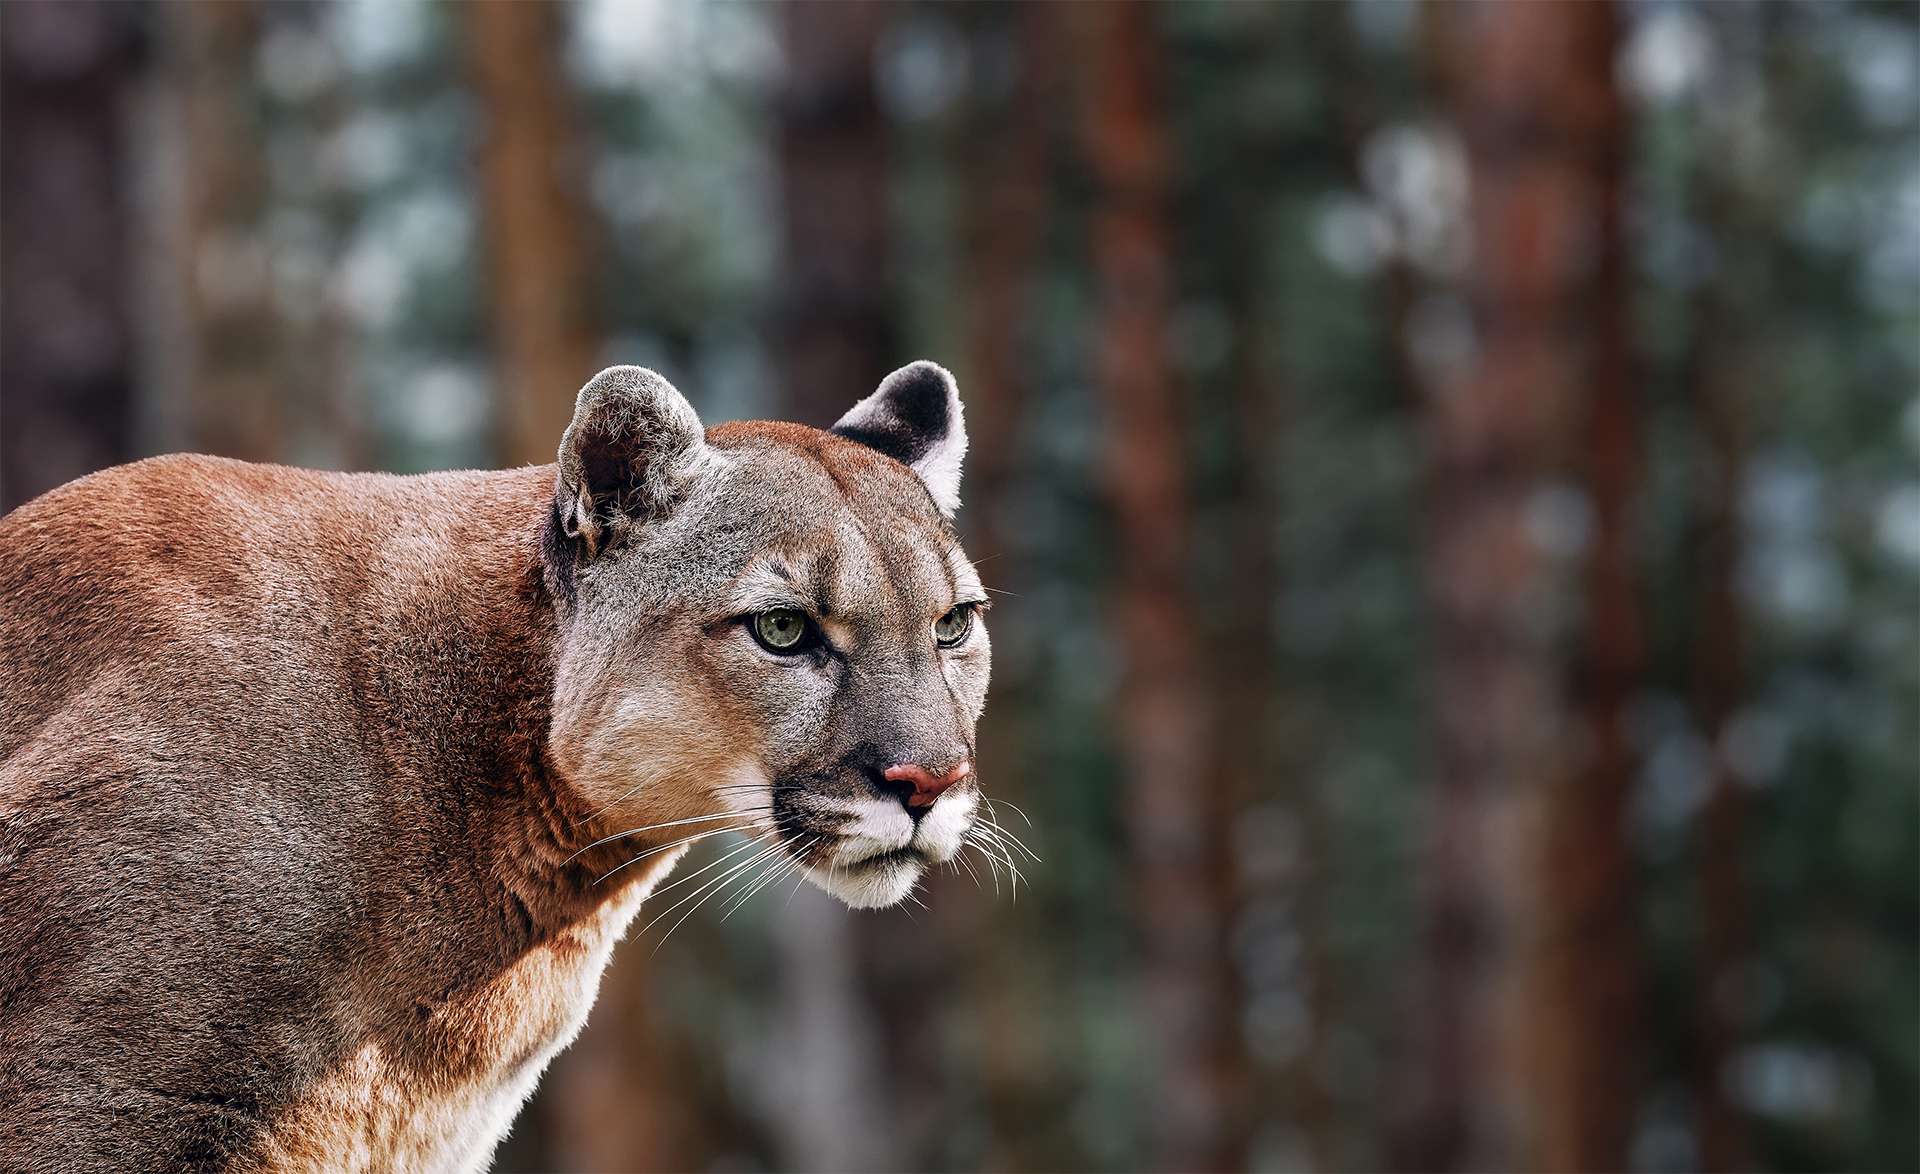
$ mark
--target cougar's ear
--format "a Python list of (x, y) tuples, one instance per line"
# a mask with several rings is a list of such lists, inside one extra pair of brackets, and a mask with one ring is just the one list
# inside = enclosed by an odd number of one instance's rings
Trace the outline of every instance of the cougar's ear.
[(619, 365), (600, 372), (580, 390), (571, 422), (560, 442), (556, 491), (558, 521), (565, 534), (579, 543), (589, 558), (610, 546), (633, 527), (666, 514), (680, 501), (707, 454), (703, 425), (689, 403), (667, 380), (647, 368)]
[(875, 392), (858, 403), (832, 427), (831, 432), (866, 445), (911, 467), (920, 477), (943, 515), (951, 518), (958, 507), (961, 466), (968, 445), (956, 381), (946, 369), (929, 361), (919, 361), (897, 370), (885, 378)]

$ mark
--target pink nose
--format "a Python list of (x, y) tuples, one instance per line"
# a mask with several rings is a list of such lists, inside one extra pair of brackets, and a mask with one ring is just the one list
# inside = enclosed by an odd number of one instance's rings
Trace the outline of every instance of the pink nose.
[(897, 764), (886, 769), (882, 775), (888, 783), (895, 785), (896, 791), (910, 811), (930, 807), (943, 792), (970, 774), (972, 769), (971, 761), (964, 759), (940, 776), (936, 776), (925, 767), (915, 764)]

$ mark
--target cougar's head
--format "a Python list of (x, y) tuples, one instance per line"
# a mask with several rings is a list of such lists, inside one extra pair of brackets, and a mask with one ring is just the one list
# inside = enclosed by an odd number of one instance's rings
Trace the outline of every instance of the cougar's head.
[(551, 751), (570, 783), (620, 828), (659, 825), (643, 841), (663, 846), (691, 836), (737, 830), (755, 838), (765, 856), (747, 872), (764, 876), (788, 863), (852, 906), (886, 906), (905, 896), (927, 866), (953, 858), (971, 826), (981, 790), (972, 770), (975, 725), (986, 697), (990, 657), (983, 588), (951, 525), (966, 442), (957, 390), (947, 371), (924, 361), (896, 371), (829, 431), (778, 423), (733, 423), (707, 432), (680, 392), (651, 371), (625, 366), (604, 371), (583, 389), (559, 453), (556, 500), (544, 557), (563, 614)]

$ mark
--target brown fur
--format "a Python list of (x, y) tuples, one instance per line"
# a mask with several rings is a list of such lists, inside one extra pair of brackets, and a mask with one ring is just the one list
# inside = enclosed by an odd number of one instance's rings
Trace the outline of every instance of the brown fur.
[[(0, 522), (0, 913), (13, 947), (0, 967), (1, 1151), (35, 1169), (161, 1169), (245, 1159), (341, 1159), (302, 1102), (376, 1054), (380, 1073), (343, 1095), (367, 1101), (398, 1080), (419, 1100), (565, 1036), (569, 1024), (544, 1021), (545, 985), (591, 983), (613, 935), (591, 880), (617, 862), (609, 849), (564, 861), (606, 829), (552, 776), (542, 749), (551, 703), (553, 615), (541, 578), (539, 531), (553, 482), (552, 468), (410, 479), (332, 476), (183, 456), (110, 470), (48, 494)], [(196, 939), (192, 952), (154, 949), (157, 925)], [(616, 878), (627, 892), (644, 888), (650, 869), (634, 868)], [(182, 1013), (154, 1017), (156, 995)], [(335, 904), (320, 894), (344, 886), (351, 899)]]
[[(755, 811), (808, 830), (824, 868), (839, 802), (867, 802), (855, 753), (967, 756), (985, 687), (985, 644), (930, 661), (917, 632), (955, 601), (952, 534), (906, 468), (854, 442), (788, 425), (731, 425), (699, 443), (698, 423), (676, 394), (619, 386), (613, 423), (595, 415), (590, 385), (558, 467), (404, 477), (327, 474), (186, 455), (145, 461), (72, 482), (0, 519), (0, 973), (0, 1165), (40, 1171), (203, 1169), (461, 1169), (481, 1166), (540, 1071), (582, 1023), (613, 942), (680, 850), (668, 849), (599, 879), (684, 831), (618, 832), (714, 811), (717, 778), (805, 779)], [(856, 672), (810, 703), (804, 670), (769, 665), (717, 611), (728, 585), (770, 550), (824, 577)], [(633, 489), (613, 514), (591, 485), (593, 428), (682, 431), (714, 454), (679, 470), (631, 453)], [(847, 542), (893, 564), (883, 577), (858, 568)], [(787, 707), (807, 703), (823, 716), (785, 723)]]

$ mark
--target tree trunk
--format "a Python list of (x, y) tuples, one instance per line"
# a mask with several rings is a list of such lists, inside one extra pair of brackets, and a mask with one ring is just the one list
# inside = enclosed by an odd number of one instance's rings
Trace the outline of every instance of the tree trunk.
[(123, 117), (137, 54), (129, 8), (32, 0), (0, 5), (0, 203), (0, 274), (4, 274), (4, 295), (0, 297), (0, 512), (82, 474), (135, 456), (131, 239), (126, 199), (127, 131)]
[(1171, 159), (1162, 103), (1162, 52), (1154, 9), (1138, 2), (1080, 8), (1091, 85), (1086, 130), (1097, 190), (1091, 215), (1093, 263), (1098, 292), (1098, 377), (1108, 413), (1104, 471), (1119, 544), (1115, 616), (1124, 654), (1116, 735), (1128, 785), (1128, 820), (1133, 878), (1143, 940), (1144, 1014), (1155, 1045), (1152, 1161), (1166, 1170), (1228, 1170), (1244, 1165), (1243, 1068), (1237, 998), (1228, 944), (1234, 905), (1227, 809), (1217, 785), (1219, 765), (1209, 757), (1213, 717), (1199, 654), (1204, 639), (1189, 582), (1191, 522), (1184, 422), (1168, 356), (1168, 318), (1175, 291), (1169, 213)]
[[(952, 168), (961, 192), (961, 309), (965, 335), (958, 368), (970, 441), (959, 521), (968, 549), (991, 591), (1022, 595), (1014, 458), (1035, 388), (1036, 341), (1032, 335), (1048, 214), (1055, 120), (1035, 112), (1055, 110), (1059, 101), (1056, 9), (1049, 4), (981, 7), (966, 9), (972, 62), (1005, 62), (1004, 86), (975, 85), (967, 95), (966, 123)], [(933, 907), (962, 976), (967, 1030), (977, 1035), (989, 1148), (979, 1162), (987, 1170), (1046, 1166), (1045, 1139), (1058, 1122), (1059, 1068), (1049, 1063), (1047, 1004), (1032, 997), (1043, 982), (1030, 944), (1050, 931), (1036, 915), (1036, 902), (995, 900), (951, 876)], [(1016, 807), (1033, 812), (1032, 798), (1022, 789), (1022, 761), (1037, 743), (1038, 683), (1013, 641), (1003, 641), (995, 663), (992, 699), (976, 752), (979, 775), (1000, 819), (1031, 840)]]
[(509, 464), (551, 462), (579, 389), (594, 373), (599, 344), (596, 306), (600, 289), (591, 247), (594, 213), (586, 198), (585, 165), (564, 71), (564, 7), (552, 3), (473, 3), (461, 7), (466, 64), (485, 128), (478, 163), (492, 337), (499, 388), (501, 454)]
[(1697, 426), (1705, 447), (1707, 484), (1694, 548), (1702, 571), (1696, 618), (1695, 710), (1701, 734), (1711, 748), (1711, 775), (1699, 830), (1700, 875), (1699, 1040), (1694, 1082), (1701, 1169), (1718, 1172), (1744, 1169), (1749, 1165), (1743, 1121), (1727, 1095), (1722, 1071), (1736, 1032), (1727, 1005), (1745, 941), (1745, 909), (1741, 849), (1744, 802), (1727, 756), (1727, 734), (1738, 700), (1741, 671), (1741, 607), (1736, 578), (1739, 556), (1738, 499), (1742, 466), (1739, 422), (1733, 387), (1722, 371), (1701, 371), (1694, 385)]
[(877, 0), (854, 0), (827, 8), (795, 3), (779, 10), (787, 67), (777, 148), (783, 193), (783, 283), (775, 326), (782, 381), (798, 421), (824, 428), (874, 387), (898, 357), (890, 297), (887, 129), (876, 86), (876, 52), (889, 10)]
[(253, 70), (263, 33), (263, 8), (250, 0), (190, 0), (161, 8), (169, 21), (171, 81), (183, 121), (179, 175), (183, 184), (184, 216), (176, 259), (184, 310), (180, 376), (185, 405), (183, 443), (193, 449), (257, 462), (284, 458), (286, 389), (280, 380), (281, 351), (270, 250), (264, 223), (271, 194)]
[[(1025, 329), (1034, 310), (1037, 267), (1046, 222), (1051, 123), (1034, 112), (1059, 95), (1048, 66), (1054, 40), (1052, 14), (1044, 4), (1017, 10), (979, 9), (973, 33), (976, 60), (1000, 55), (1011, 62), (1012, 81), (1003, 95), (972, 94), (963, 158), (955, 166), (965, 195), (961, 225), (965, 343), (961, 372), (970, 444), (966, 469), (963, 523), (975, 559), (998, 558), (1006, 541), (998, 511), (1004, 504), (1021, 413), (1030, 393), (1033, 362)], [(977, 166), (980, 159), (994, 159), (994, 167)]]
[[(1286, 721), (1312, 705), (1287, 696), (1273, 622), (1284, 589), (1277, 523), (1284, 507), (1278, 473), (1285, 450), (1289, 394), (1268, 351), (1275, 309), (1263, 295), (1263, 254), (1257, 249), (1239, 249), (1227, 263), (1222, 299), (1232, 328), (1226, 409), (1230, 414), (1223, 502), (1226, 581), (1219, 585), (1211, 647), (1214, 732), (1210, 740), (1222, 821), (1233, 820), (1256, 804), (1284, 819), (1291, 848), (1284, 859), (1250, 862), (1239, 879), (1241, 892), (1223, 891), (1223, 898), (1282, 910), (1299, 949), (1299, 962), (1285, 982), (1304, 1010), (1303, 1043), (1279, 1075), (1272, 1115), (1299, 1131), (1312, 1169), (1331, 1170), (1342, 1165), (1334, 1142), (1335, 1108), (1325, 1086), (1329, 1030), (1335, 1008), (1326, 919), (1329, 823), (1311, 763), (1313, 736), (1303, 721)], [(1234, 241), (1258, 240), (1267, 207), (1262, 190), (1228, 195), (1224, 210)]]
[[(1699, 887), (1698, 1038), (1692, 1076), (1701, 1169), (1719, 1172), (1746, 1169), (1750, 1164), (1744, 1121), (1727, 1094), (1723, 1072), (1737, 1025), (1731, 1022), (1728, 1000), (1745, 945), (1745, 888), (1740, 864), (1744, 806), (1740, 784), (1727, 758), (1727, 734), (1741, 695), (1743, 610), (1737, 580), (1741, 552), (1739, 511), (1744, 449), (1739, 388), (1744, 376), (1733, 356), (1746, 353), (1719, 277), (1704, 284), (1696, 298), (1687, 380), (1702, 473), (1691, 548), (1700, 582), (1695, 607), (1692, 673), (1695, 722), (1711, 751), (1709, 784), (1698, 831)], [(1703, 161), (1698, 174), (1700, 220), (1723, 253), (1732, 248), (1733, 199), (1711, 163)]]
[[(277, 209), (311, 217), (317, 240), (276, 246), (297, 257), (299, 274), (282, 285), (277, 378), (287, 401), (285, 459), (298, 466), (342, 469), (365, 468), (370, 458), (367, 425), (355, 375), (355, 349), (360, 341), (344, 300), (334, 288), (333, 262), (347, 250), (365, 202), (351, 190), (352, 179), (336, 170), (315, 170), (298, 183), (281, 183), (273, 198)], [(278, 131), (283, 149), (317, 149), (337, 139), (354, 119), (357, 89), (349, 76), (343, 48), (330, 37), (333, 8), (323, 0), (285, 1), (267, 7), (268, 20), (324, 47), (331, 68), (325, 80), (283, 117), (290, 125)]]
[[(1626, 125), (1613, 80), (1618, 16), (1610, 3), (1570, 5), (1485, 4), (1444, 8), (1443, 65), (1470, 169), (1477, 359), (1458, 380), (1439, 379), (1428, 392), (1438, 757), (1414, 1120), (1401, 1140), (1401, 1161), (1422, 1168), (1624, 1169), (1638, 1058), (1631, 862), (1623, 822), (1633, 766), (1623, 713), (1639, 673), (1641, 639), (1630, 508), (1637, 477), (1638, 416), (1629, 383), (1619, 208)], [(1584, 604), (1583, 623), (1562, 618)]]
[(1545, 1101), (1534, 1160), (1548, 1169), (1613, 1171), (1626, 1168), (1640, 1080), (1639, 939), (1635, 913), (1636, 872), (1627, 824), (1637, 764), (1629, 713), (1644, 674), (1645, 634), (1635, 512), (1641, 473), (1641, 417), (1631, 358), (1628, 252), (1622, 225), (1629, 125), (1615, 78), (1620, 40), (1619, 11), (1611, 2), (1562, 9), (1572, 61), (1556, 89), (1564, 94), (1563, 135), (1577, 147), (1574, 178), (1587, 192), (1592, 274), (1567, 334), (1589, 348), (1580, 424), (1586, 450), (1582, 470), (1593, 519), (1585, 566), (1585, 631), (1571, 689), (1584, 750), (1568, 782), (1549, 793), (1551, 828), (1545, 863), (1548, 900), (1535, 1018), (1547, 1041), (1540, 1085)]

